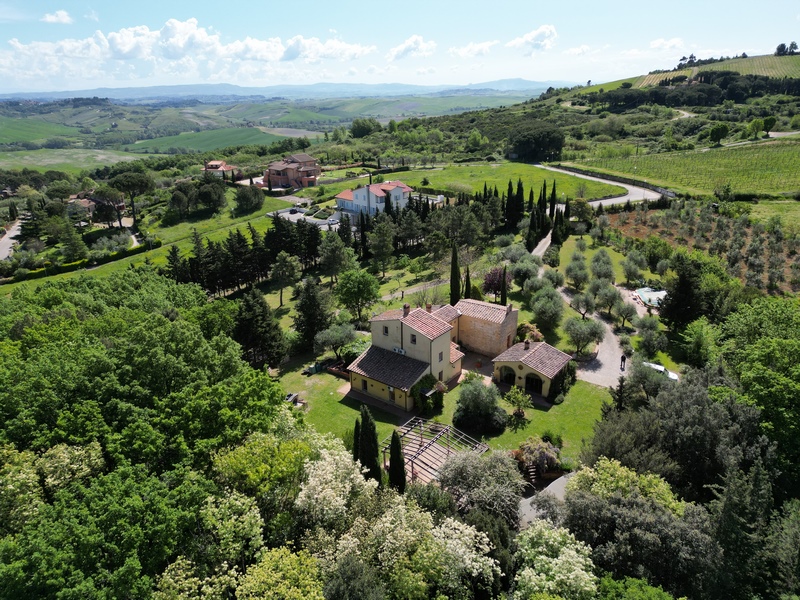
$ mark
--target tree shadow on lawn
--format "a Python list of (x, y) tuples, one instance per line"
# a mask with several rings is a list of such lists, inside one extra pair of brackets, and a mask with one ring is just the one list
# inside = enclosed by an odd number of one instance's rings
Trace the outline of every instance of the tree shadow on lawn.
[(413, 415), (409, 413), (405, 416), (391, 413), (376, 405), (369, 402), (364, 402), (348, 393), (342, 396), (338, 404), (354, 411), (353, 418), (353, 423), (355, 423), (355, 418), (359, 416), (362, 404), (366, 404), (375, 421), (393, 426), (397, 426), (402, 424), (409, 420)]

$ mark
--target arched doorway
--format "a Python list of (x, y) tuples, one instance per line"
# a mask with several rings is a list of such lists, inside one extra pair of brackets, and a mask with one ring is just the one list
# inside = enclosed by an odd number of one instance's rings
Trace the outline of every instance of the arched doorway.
[(543, 387), (543, 383), (542, 379), (533, 373), (526, 374), (525, 386), (526, 392), (541, 395)]
[(500, 369), (500, 381), (505, 384), (514, 385), (516, 376), (513, 368), (504, 365)]

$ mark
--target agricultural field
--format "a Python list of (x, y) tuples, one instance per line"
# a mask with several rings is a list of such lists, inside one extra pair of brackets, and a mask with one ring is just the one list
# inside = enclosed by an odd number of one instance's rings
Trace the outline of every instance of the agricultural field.
[(786, 56), (763, 55), (745, 58), (733, 59), (726, 61), (704, 65), (698, 68), (698, 72), (707, 71), (720, 71), (724, 70), (735, 71), (743, 75), (755, 74), (777, 78), (800, 78), (800, 55)]
[(699, 194), (710, 194), (716, 189), (729, 183), (734, 193), (787, 194), (800, 190), (800, 141), (791, 139), (781, 139), (729, 147), (713, 148), (705, 150), (642, 155), (628, 157), (584, 159), (574, 165), (604, 173), (618, 174), (643, 180), (649, 183)]
[(0, 153), (0, 169), (16, 169), (29, 168), (44, 172), (50, 170), (58, 170), (77, 175), (83, 171), (95, 169), (120, 162), (137, 160), (142, 157), (130, 153), (101, 149), (42, 149), (40, 150), (5, 152)]
[(171, 148), (182, 148), (199, 152), (203, 152), (230, 146), (254, 144), (268, 145), (283, 138), (283, 137), (263, 132), (260, 128), (251, 127), (249, 128), (234, 128), (216, 129), (207, 131), (183, 133), (178, 135), (139, 141), (125, 147), (132, 152), (165, 152)]
[(43, 141), (49, 138), (58, 137), (74, 137), (78, 135), (78, 131), (74, 128), (56, 123), (52, 123), (39, 119), (32, 118), (28, 119), (22, 119), (0, 116), (0, 144), (6, 144), (16, 142)]

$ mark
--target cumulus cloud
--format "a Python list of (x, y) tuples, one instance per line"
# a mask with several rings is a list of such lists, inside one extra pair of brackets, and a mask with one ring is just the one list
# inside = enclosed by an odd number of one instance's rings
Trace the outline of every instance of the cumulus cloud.
[(304, 59), (310, 62), (314, 62), (324, 59), (336, 59), (344, 61), (360, 58), (367, 55), (376, 50), (376, 46), (365, 46), (358, 44), (350, 44), (337, 39), (331, 39), (323, 42), (316, 38), (305, 38), (300, 34), (287, 41), (286, 48), (281, 60), (287, 61), (299, 59)]
[[(144, 24), (108, 32), (97, 31), (86, 39), (65, 39), (52, 42), (33, 41), (27, 44), (13, 38), (4, 49), (0, 48), (0, 78), (14, 81), (19, 85), (39, 89), (45, 84), (50, 88), (57, 86), (68, 86), (130, 82), (146, 79), (153, 83), (194, 81), (198, 79), (240, 81), (252, 84), (257, 81), (266, 82), (291, 74), (293, 78), (300, 79), (304, 70), (298, 63), (310, 64), (325, 60), (349, 61), (360, 58), (376, 51), (376, 47), (348, 43), (337, 38), (325, 40), (296, 36), (284, 41), (277, 37), (261, 39), (252, 37), (224, 42), (216, 31), (200, 25), (197, 19), (191, 18), (184, 21), (170, 19), (159, 29), (152, 29)], [(296, 62), (290, 70), (279, 65), (288, 61)], [(319, 65), (308, 71), (309, 77), (320, 72)]]
[(487, 55), (492, 47), (500, 43), (496, 40), (477, 43), (472, 42), (462, 47), (453, 47), (449, 48), (448, 52), (450, 55), (466, 59)]
[(529, 55), (538, 50), (548, 50), (553, 47), (558, 36), (554, 25), (543, 25), (529, 32), (506, 43), (506, 47), (519, 48), (525, 49), (525, 54)]
[(432, 55), (436, 48), (436, 42), (432, 41), (426, 42), (422, 36), (414, 34), (399, 45), (391, 49), (386, 56), (386, 59), (391, 62), (397, 60), (402, 59), (409, 56), (414, 57), (426, 57)]
[(74, 23), (72, 17), (64, 10), (58, 10), (54, 13), (48, 13), (44, 15), (40, 20), (47, 23), (68, 24)]
[(684, 47), (684, 43), (683, 39), (679, 38), (672, 38), (667, 40), (662, 38), (660, 38), (650, 42), (650, 48), (652, 49), (667, 50), (680, 49)]
[(564, 53), (568, 55), (575, 56), (579, 56), (584, 55), (592, 49), (586, 44), (580, 46), (567, 49)]

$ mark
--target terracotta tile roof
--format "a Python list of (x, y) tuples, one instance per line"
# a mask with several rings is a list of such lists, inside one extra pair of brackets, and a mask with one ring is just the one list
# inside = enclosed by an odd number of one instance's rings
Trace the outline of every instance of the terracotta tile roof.
[(380, 321), (395, 320), (399, 320), (403, 318), (403, 309), (391, 309), (373, 317), (372, 317), (371, 321)]
[(451, 365), (464, 357), (465, 353), (459, 350), (458, 345), (452, 342), (450, 344), (450, 361), (449, 361)]
[(467, 299), (462, 299), (456, 304), (455, 308), (462, 314), (477, 319), (497, 323), (502, 323), (510, 312), (509, 307), (477, 300)]
[(353, 191), (350, 189), (346, 189), (335, 196), (335, 198), (345, 200), (353, 200)]
[(573, 357), (544, 342), (530, 343), (529, 349), (525, 349), (525, 343), (516, 344), (494, 358), (492, 362), (521, 362), (550, 379), (554, 377)]
[(427, 312), (425, 309), (419, 308), (413, 310), (405, 317), (401, 319), (402, 323), (410, 327), (425, 337), (432, 340), (450, 331), (452, 327), (449, 323)]
[(429, 370), (429, 366), (424, 362), (375, 346), (371, 346), (349, 365), (349, 370), (363, 376), (402, 390), (407, 391)]
[(288, 162), (300, 162), (298, 163), (307, 162), (312, 162), (316, 160), (309, 155), (305, 153), (299, 153), (297, 154), (293, 154), (285, 159)]
[(414, 190), (408, 186), (401, 181), (397, 180), (394, 180), (378, 184), (383, 190), (388, 191), (399, 187), (405, 192), (410, 192)]
[(367, 186), (371, 194), (375, 196), (387, 196), (387, 192), (382, 186), (385, 184), (373, 184), (368, 186)]
[(447, 304), (433, 311), (432, 314), (437, 317), (446, 322), (451, 322), (460, 316), (459, 311), (451, 305)]

